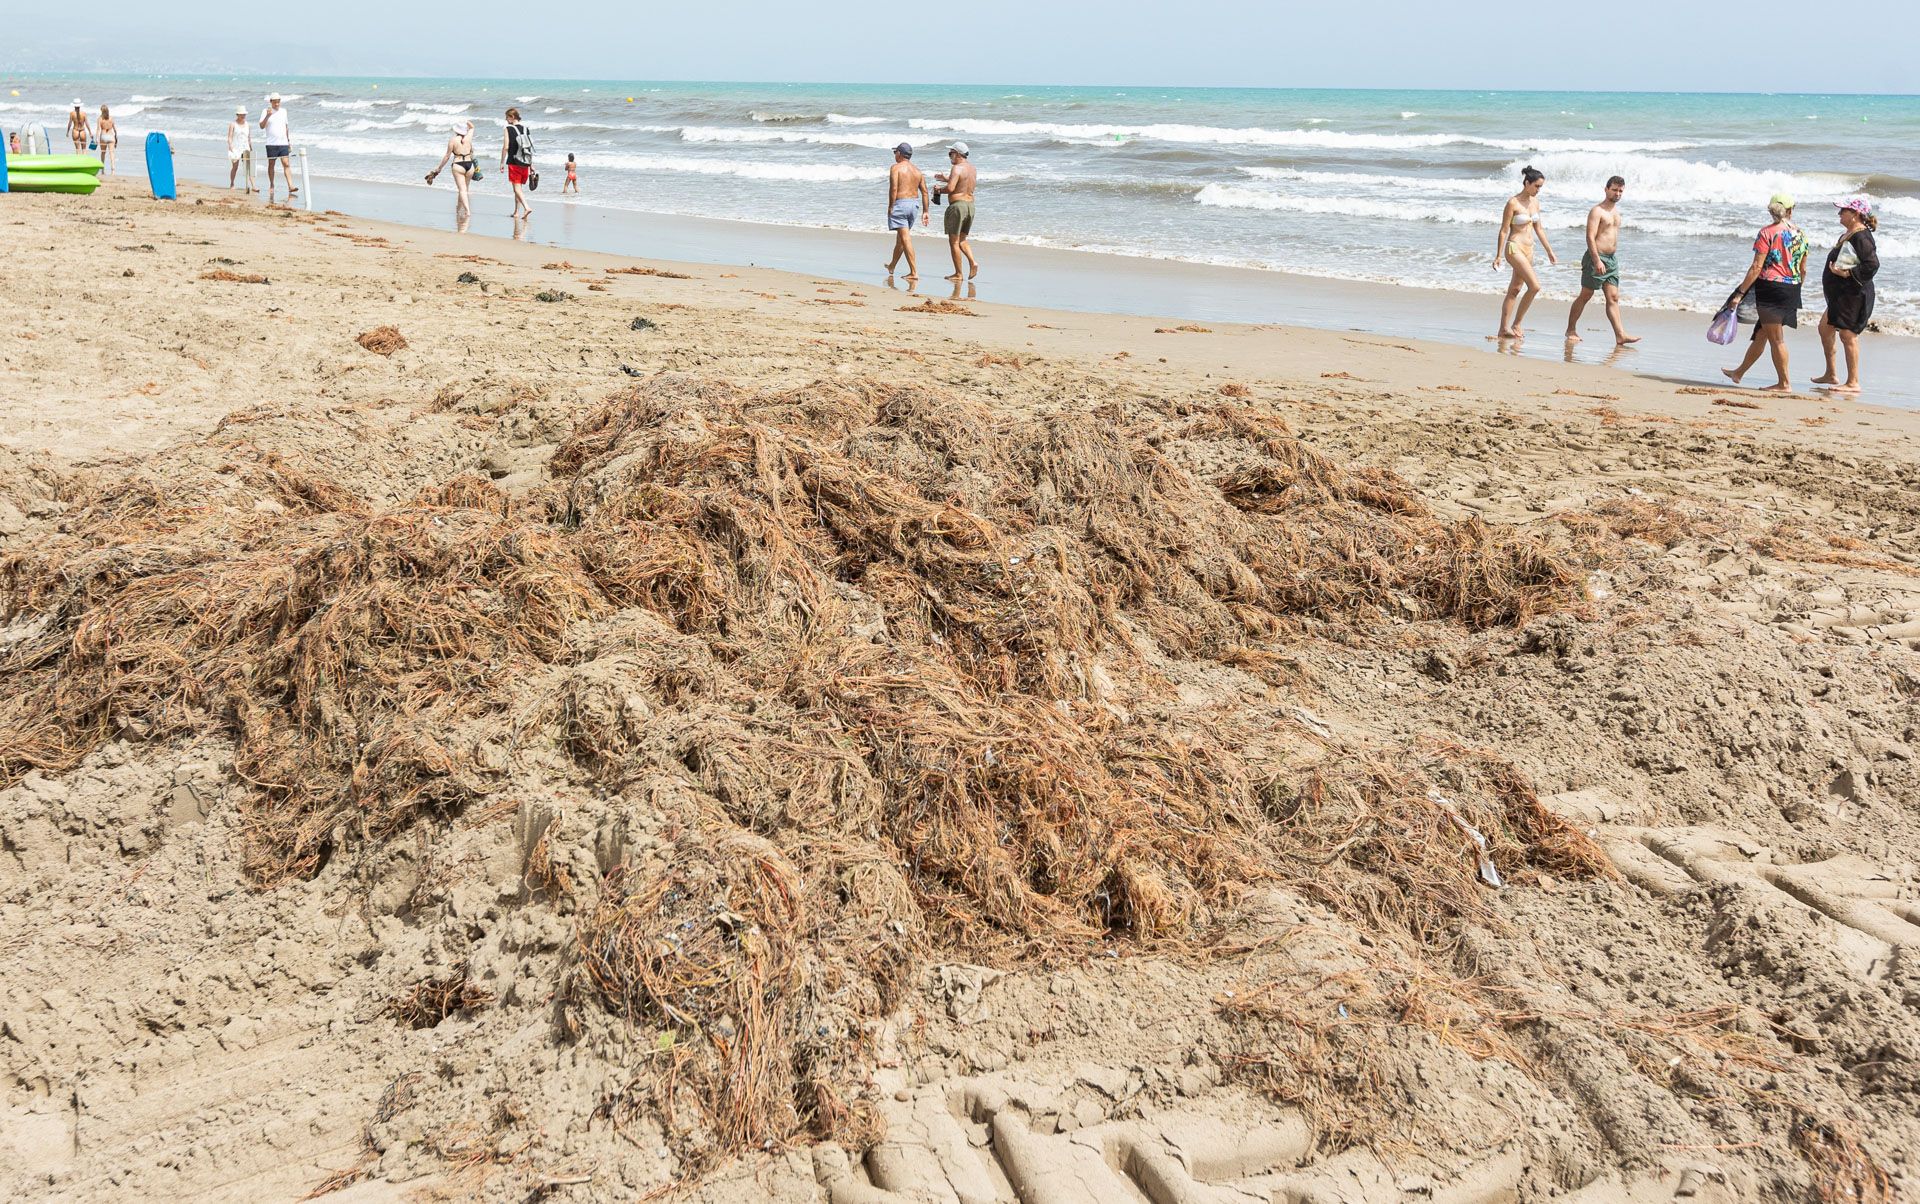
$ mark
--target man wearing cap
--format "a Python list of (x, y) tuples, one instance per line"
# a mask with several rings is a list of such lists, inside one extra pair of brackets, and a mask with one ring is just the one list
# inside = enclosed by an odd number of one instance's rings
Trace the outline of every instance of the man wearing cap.
[(275, 189), (275, 165), (278, 160), (287, 186), (288, 202), (298, 191), (292, 184), (290, 157), (290, 126), (287, 112), (282, 106), (280, 93), (275, 92), (268, 97), (268, 105), (258, 125), (266, 132), (264, 137), (269, 185), (266, 200), (271, 205)]
[(895, 233), (894, 250), (885, 268), (891, 278), (903, 255), (907, 263), (909, 280), (918, 280), (917, 263), (911, 240), (911, 231), (917, 218), (923, 225), (930, 223), (927, 182), (925, 176), (912, 162), (913, 147), (903, 141), (893, 149), (894, 161), (889, 173), (889, 193), (887, 213), (887, 228)]
[(954, 272), (945, 279), (957, 281), (962, 279), (962, 260), (964, 256), (967, 267), (966, 276), (969, 280), (977, 276), (978, 266), (968, 241), (974, 214), (974, 201), (977, 173), (970, 161), (970, 148), (966, 142), (955, 142), (947, 149), (952, 173), (937, 173), (935, 178), (944, 186), (940, 191), (946, 194), (947, 206), (944, 226), (949, 242)]
[(84, 154), (87, 150), (91, 135), (91, 126), (85, 114), (82, 100), (75, 98), (69, 117), (68, 132), (76, 153)]
[[(227, 146), (230, 163), (229, 190), (233, 188), (243, 163), (251, 154), (251, 131), (247, 118), (247, 109), (243, 104), (235, 107), (234, 117), (227, 130)], [(251, 190), (251, 175), (242, 189)]]

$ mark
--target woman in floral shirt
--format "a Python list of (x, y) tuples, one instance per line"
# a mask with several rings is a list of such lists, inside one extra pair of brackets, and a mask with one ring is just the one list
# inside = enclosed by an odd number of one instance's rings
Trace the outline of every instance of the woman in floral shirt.
[(1771, 221), (1756, 235), (1753, 260), (1744, 279), (1729, 300), (1743, 300), (1751, 290), (1758, 314), (1754, 334), (1740, 366), (1722, 371), (1736, 386), (1764, 352), (1769, 352), (1779, 380), (1768, 390), (1789, 392), (1787, 351), (1783, 329), (1796, 327), (1809, 244), (1805, 234), (1792, 224), (1793, 197), (1776, 193), (1767, 205)]

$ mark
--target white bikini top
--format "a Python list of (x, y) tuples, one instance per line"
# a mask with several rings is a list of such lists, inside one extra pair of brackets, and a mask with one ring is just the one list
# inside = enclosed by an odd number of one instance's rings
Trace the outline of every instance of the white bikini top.
[(1516, 228), (1532, 224), (1539, 220), (1538, 215), (1524, 211), (1516, 211), (1511, 220), (1511, 225)]

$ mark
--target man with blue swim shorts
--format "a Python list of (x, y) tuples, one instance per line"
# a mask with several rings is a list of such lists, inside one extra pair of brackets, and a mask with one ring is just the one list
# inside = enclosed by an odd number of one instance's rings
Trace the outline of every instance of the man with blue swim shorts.
[(885, 266), (890, 278), (904, 255), (908, 267), (907, 280), (918, 280), (917, 263), (910, 236), (917, 218), (924, 225), (930, 221), (927, 183), (924, 175), (912, 162), (913, 147), (904, 141), (893, 149), (894, 161), (889, 173), (889, 192), (887, 214), (887, 228), (895, 233), (894, 252)]

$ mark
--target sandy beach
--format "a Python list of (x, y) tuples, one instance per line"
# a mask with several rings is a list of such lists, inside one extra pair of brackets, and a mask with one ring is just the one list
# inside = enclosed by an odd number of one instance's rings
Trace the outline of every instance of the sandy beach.
[(628, 258), (260, 205), (193, 184), (171, 206), (120, 180), (91, 197), (7, 196), (0, 396), (0, 1194), (10, 1199), (934, 1201), (1894, 1201), (1920, 1176), (1920, 413), (1807, 395), (1775, 396), (1376, 334), (1023, 307), (771, 270)]

